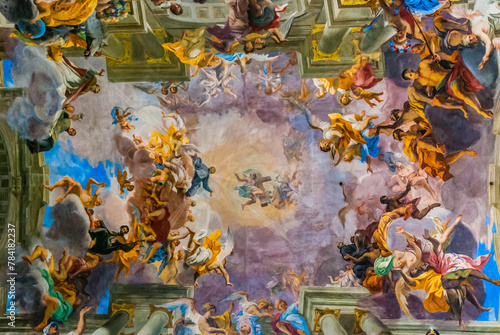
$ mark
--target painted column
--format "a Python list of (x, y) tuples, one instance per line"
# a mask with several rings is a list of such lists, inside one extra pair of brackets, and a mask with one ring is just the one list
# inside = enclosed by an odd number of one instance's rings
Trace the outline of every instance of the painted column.
[(397, 31), (393, 26), (389, 25), (384, 21), (383, 17), (380, 17), (374, 24), (372, 28), (368, 31), (361, 41), (359, 46), (360, 50), (364, 53), (373, 53), (377, 51), (381, 46), (395, 35)]
[(363, 310), (355, 309), (355, 329), (354, 331), (356, 334), (362, 332), (362, 331), (366, 333), (366, 335), (392, 335), (392, 332), (384, 325), (380, 319), (368, 311)]
[(146, 324), (140, 330), (137, 335), (160, 335), (169, 321), (169, 316), (163, 311), (155, 311), (149, 318)]
[(109, 320), (103, 325), (94, 332), (93, 335), (118, 335), (123, 327), (129, 322), (130, 318), (130, 314), (123, 310), (120, 310), (113, 314)]
[(320, 40), (318, 44), (318, 48), (322, 53), (326, 54), (330, 54), (335, 53), (338, 49), (343, 40), (349, 32), (351, 28), (349, 27), (344, 27), (336, 28), (326, 27), (323, 32), (323, 35)]
[(321, 329), (324, 335), (347, 335), (347, 332), (345, 330), (340, 324), (338, 317), (334, 315), (327, 315), (322, 318), (322, 319), (320, 323), (321, 327)]

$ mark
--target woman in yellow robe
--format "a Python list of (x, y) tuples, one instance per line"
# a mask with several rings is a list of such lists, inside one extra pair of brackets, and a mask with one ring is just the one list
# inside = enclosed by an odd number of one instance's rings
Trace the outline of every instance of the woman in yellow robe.
[(39, 12), (39, 14), (35, 20), (42, 19), (46, 26), (50, 26), (54, 27), (62, 25), (66, 25), (75, 26), (81, 24), (86, 21), (91, 14), (93, 14), (97, 6), (98, 0), (75, 0), (71, 3), (68, 3), (67, 0), (59, 0), (52, 2), (45, 2), (41, 0), (35, 0), (35, 4)]

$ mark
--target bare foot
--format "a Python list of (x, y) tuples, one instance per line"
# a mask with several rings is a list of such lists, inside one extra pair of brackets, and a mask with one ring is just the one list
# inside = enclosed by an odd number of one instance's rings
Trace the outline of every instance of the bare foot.
[(55, 189), (53, 188), (55, 187), (47, 185), (43, 185), (43, 187), (47, 189), (51, 192)]
[(460, 321), (459, 322), (459, 327), (460, 327), (462, 331), (465, 331), (467, 327), (466, 323), (462, 320)]
[(486, 312), (491, 310), (491, 308), (487, 308), (481, 307), (477, 309), (479, 310), (478, 311), (481, 315), (481, 313)]
[(493, 113), (489, 110), (483, 109), (479, 110), (481, 111), (480, 114), (487, 118), (491, 118), (493, 117)]
[(477, 156), (477, 152), (476, 152), (473, 150), (466, 150), (465, 149), (464, 154), (466, 154), (472, 157), (476, 157)]

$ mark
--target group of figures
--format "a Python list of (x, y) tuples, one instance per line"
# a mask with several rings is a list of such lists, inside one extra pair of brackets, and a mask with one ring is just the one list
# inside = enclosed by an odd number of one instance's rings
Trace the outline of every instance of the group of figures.
[[(300, 215), (302, 191), (319, 186), (313, 182), (303, 186), (306, 140), (290, 131), (280, 144), (290, 172), (265, 171), (261, 164), (228, 172), (224, 161), (199, 150), (209, 138), (191, 142), (195, 130), (190, 127), (180, 107), (207, 108), (220, 96), (239, 97), (233, 87), (241, 78), (232, 71), (244, 73), (255, 59), (258, 69), (251, 89), (269, 99), (277, 99), (289, 108), (290, 119), (302, 117), (311, 128), (321, 132), (318, 154), (328, 153), (333, 163), (332, 170), (342, 170), (356, 160), (366, 165), (366, 176), (377, 176), (381, 164), (392, 173), (387, 186), (396, 194), (381, 194), (375, 205), (357, 200), (347, 186), (341, 183), (347, 205), (337, 213), (344, 229), (351, 211), (369, 219), (364, 228), (358, 228), (348, 244), (338, 243), (341, 257), (351, 263), (334, 278), (330, 277), (330, 285), (344, 287), (366, 287), (373, 295), (394, 293), (403, 313), (412, 318), (407, 299), (412, 290), (424, 290), (428, 295), (422, 304), (429, 313), (449, 312), (465, 330), (462, 310), (466, 299), (481, 313), (487, 311), (473, 293), (471, 278), (478, 278), (500, 286), (500, 281), (487, 277), (482, 271), (491, 256), (486, 254), (474, 259), (466, 255), (446, 252), (455, 227), (461, 223), (462, 214), (443, 223), (430, 214), (443, 200), (436, 186), (452, 180), (451, 166), (463, 156), (477, 157), (476, 151), (468, 149), (450, 153), (436, 132), (429, 116), (431, 107), (459, 111), (467, 118), (470, 110), (488, 119), (493, 117), (492, 106), (484, 104), (481, 94), (496, 85), (491, 73), (498, 74), (497, 51), (500, 43), (494, 35), (496, 21), (500, 16), (500, 3), (492, 3), (484, 13), (464, 9), (447, 1), (383, 0), (368, 2), (375, 15), (372, 24), (360, 30), (367, 37), (385, 34), (392, 53), (414, 54), (420, 57), (418, 69), (406, 68), (402, 73), (403, 80), (413, 81), (407, 89), (407, 98), (400, 108), (390, 110), (390, 120), (375, 122), (381, 116), (370, 112), (390, 98), (382, 92), (368, 91), (382, 84), (382, 78), (376, 78), (368, 56), (360, 53), (351, 68), (340, 72), (337, 78), (317, 78), (312, 80), (315, 91), (310, 96), (307, 79), (302, 79), (299, 89), (285, 89), (287, 76), (298, 67), (298, 52), (278, 55), (254, 52), (265, 48), (269, 39), (278, 44), (285, 43), (295, 14), (281, 22), (281, 14), (287, 8), (275, 5), (269, 0), (225, 0), (229, 13), (226, 24), (184, 32), (179, 41), (162, 45), (182, 62), (192, 66), (193, 77), (200, 75), (196, 89), (202, 97), (199, 101), (191, 97), (193, 84), (172, 81), (133, 84), (132, 91), (160, 103), (140, 110), (120, 103), (105, 115), (113, 128), (113, 139), (119, 158), (112, 171), (119, 199), (123, 201), (128, 222), (108, 222), (97, 215), (111, 197), (102, 195), (111, 185), (89, 177), (84, 188), (77, 176), (65, 176), (43, 187), (57, 197), (52, 207), (75, 202), (84, 212), (88, 235), (81, 239), (91, 241), (83, 254), (71, 254), (64, 248), (59, 259), (41, 242), (22, 258), (49, 287), (43, 295), (44, 317), (34, 328), (48, 334), (59, 334), (57, 322), (64, 322), (79, 309), (80, 322), (73, 334), (83, 334), (89, 296), (86, 291), (92, 273), (101, 269), (104, 263), (114, 264), (114, 282), (134, 275), (148, 267), (167, 285), (176, 285), (178, 276), (188, 272), (196, 291), (203, 289), (202, 276), (212, 273), (222, 276), (227, 287), (238, 290), (244, 283), (234, 281), (227, 261), (237, 248), (233, 226), (222, 228), (198, 227), (198, 208), (222, 198), (220, 183), (213, 181), (223, 167), (225, 179), (240, 215), (254, 215), (257, 222), (265, 211)], [(57, 102), (49, 113), (51, 119), (26, 121), (40, 123), (45, 129), (44, 134), (25, 134), (26, 145), (33, 154), (54, 151), (60, 136), (78, 136), (72, 122), (82, 122), (85, 112), (76, 115), (76, 100), (95, 99), (101, 90), (98, 81), (105, 71), (79, 68), (62, 54), (66, 47), (81, 47), (85, 57), (105, 55), (106, 32), (102, 22), (117, 22), (130, 15), (130, 2), (123, 0), (10, 0), (0, 5), (0, 12), (16, 26), (12, 38), (43, 51), (62, 79), (62, 84), (51, 93)], [(267, 284), (269, 296), (252, 303), (247, 292), (239, 291), (220, 297), (219, 303), (230, 302), (228, 310), (218, 317), (214, 302), (206, 302), (200, 315), (193, 299), (181, 299), (158, 306), (180, 311), (194, 326), (179, 318), (174, 326), (174, 334), (263, 334), (259, 318), (267, 318), (276, 334), (310, 335), (310, 329), (299, 310), (300, 286), (312, 282), (313, 272), (282, 271)], [(436, 228), (417, 238), (401, 225), (407, 220), (420, 220), (431, 217)], [(323, 120), (311, 106), (335, 95), (343, 113), (328, 111), (328, 120)], [(395, 249), (388, 235), (391, 224), (399, 219), (397, 231), (408, 243), (404, 250)], [(183, 15), (182, 5), (174, 1), (152, 0), (153, 5), (168, 9), (173, 15)], [(367, 108), (348, 115), (345, 111), (354, 105), (353, 98)], [(237, 44), (243, 45), (244, 53), (234, 53)], [(380, 143), (390, 141), (391, 151)], [(144, 126), (149, 117), (156, 121)], [(284, 295), (295, 301), (289, 305)]]

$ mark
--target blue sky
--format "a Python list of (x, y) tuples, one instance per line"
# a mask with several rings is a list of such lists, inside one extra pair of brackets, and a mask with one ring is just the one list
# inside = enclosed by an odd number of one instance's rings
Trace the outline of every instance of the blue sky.
[[(483, 303), (484, 307), (493, 309), (488, 313), (484, 313), (476, 320), (483, 321), (498, 321), (499, 307), (500, 287), (486, 281), (483, 281), (485, 287), (486, 297)], [(492, 254), (489, 260), (482, 272), (487, 276), (494, 279), (500, 279), (500, 276), (496, 262), (493, 241), (489, 247), (484, 243), (479, 242), (476, 252), (476, 257), (490, 253)], [(488, 230), (492, 228), (494, 234), (496, 230), (495, 224), (491, 222), (489, 217), (486, 217), (486, 223)]]
[[(70, 147), (65, 143), (58, 141), (52, 150), (45, 153), (45, 163), (49, 165), (50, 169), (50, 184), (54, 183), (62, 177), (67, 175), (72, 177), (84, 186), (85, 186), (88, 178), (91, 177), (100, 182), (106, 182), (110, 186), (110, 180), (105, 170), (111, 168), (112, 163), (108, 161), (105, 166), (102, 162), (96, 167), (92, 167), (87, 160), (83, 159), (76, 155), (70, 150), (66, 150), (65, 147)], [(103, 297), (97, 310), (97, 314), (108, 314), (109, 294), (109, 289)], [(44, 221), (44, 227), (50, 227), (53, 223), (51, 216), (52, 206), (46, 206)], [(95, 184), (93, 187), (96, 188)]]
[(10, 88), (15, 87), (12, 79), (10, 74), (11, 72), (12, 61), (8, 60), (9, 59), (5, 59), (2, 61), (3, 69), (4, 73), (5, 87)]

